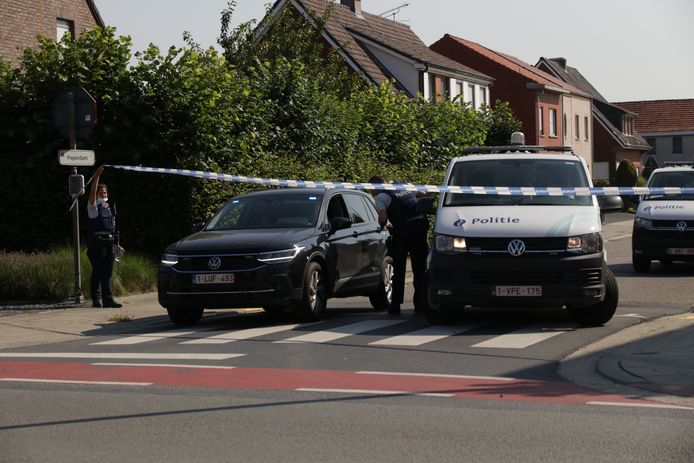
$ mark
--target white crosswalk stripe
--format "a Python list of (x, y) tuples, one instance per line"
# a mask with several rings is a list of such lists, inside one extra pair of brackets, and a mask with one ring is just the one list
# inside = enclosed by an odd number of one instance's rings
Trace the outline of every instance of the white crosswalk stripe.
[(404, 320), (370, 320), (332, 328), (326, 330), (313, 332), (281, 341), (274, 341), (277, 343), (291, 343), (295, 342), (316, 343), (323, 343), (332, 341), (349, 336), (363, 333), (405, 322)]
[(122, 338), (118, 338), (102, 342), (92, 343), (92, 345), (128, 345), (139, 344), (174, 337), (180, 337), (192, 334), (203, 330), (193, 331), (172, 330), (168, 331), (164, 331), (155, 333), (148, 333)]
[(370, 343), (370, 345), (403, 346), (418, 346), (448, 337), (476, 328), (479, 325), (471, 325), (473, 326), (460, 327), (432, 326), (404, 334), (375, 341)]
[(499, 336), (494, 337), (485, 341), (472, 345), (473, 348), (492, 348), (515, 349), (522, 349), (575, 329), (572, 327), (567, 327), (564, 329), (556, 329), (544, 328), (540, 326), (527, 327)]
[(314, 325), (314, 323), (309, 323), (307, 324), (291, 324), (238, 330), (209, 337), (186, 341), (185, 341), (180, 344), (224, 344), (240, 340), (245, 340), (285, 331), (293, 330), (294, 329)]

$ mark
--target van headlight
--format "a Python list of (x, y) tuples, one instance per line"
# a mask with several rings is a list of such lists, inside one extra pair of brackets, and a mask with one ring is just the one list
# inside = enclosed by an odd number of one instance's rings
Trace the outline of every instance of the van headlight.
[(178, 257), (176, 253), (171, 252), (167, 252), (162, 255), (161, 262), (162, 266), (170, 267), (175, 266), (178, 262)]
[(258, 254), (257, 260), (261, 262), (268, 263), (284, 263), (292, 261), (301, 251), (305, 249), (304, 247), (299, 247), (295, 245), (293, 248), (284, 250), (277, 251), (265, 252)]
[(634, 223), (635, 227), (640, 228), (645, 228), (649, 229), (653, 227), (653, 222), (652, 220), (636, 217)]
[(603, 242), (602, 233), (598, 232), (596, 233), (587, 234), (570, 237), (568, 238), (567, 251), (580, 254), (592, 254), (602, 252)]
[(467, 246), (466, 241), (464, 237), (456, 237), (447, 235), (435, 234), (435, 247), (437, 251), (442, 252), (463, 252), (467, 251)]

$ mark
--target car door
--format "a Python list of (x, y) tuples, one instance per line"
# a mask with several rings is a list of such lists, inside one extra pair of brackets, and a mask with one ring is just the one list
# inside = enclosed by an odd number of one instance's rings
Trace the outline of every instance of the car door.
[(353, 286), (360, 287), (374, 285), (379, 282), (380, 268), (380, 263), (378, 260), (378, 247), (382, 240), (381, 228), (378, 224), (374, 215), (370, 213), (364, 195), (356, 193), (344, 193), (344, 199), (346, 204), (352, 221), (353, 236), (357, 239), (358, 245), (358, 252), (357, 263), (358, 269), (354, 277)]
[[(354, 276), (359, 271), (360, 245), (358, 241), (358, 232), (351, 227), (335, 231), (331, 231), (327, 240), (327, 255), (328, 265), (334, 285), (334, 289), (336, 292), (341, 290)], [(331, 196), (327, 204), (325, 216), (325, 222), (330, 223), (336, 218), (340, 217), (352, 220), (342, 194), (337, 193)]]

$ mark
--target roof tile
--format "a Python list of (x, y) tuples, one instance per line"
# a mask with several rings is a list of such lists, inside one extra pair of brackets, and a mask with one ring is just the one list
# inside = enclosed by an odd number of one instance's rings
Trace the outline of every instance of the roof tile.
[(637, 114), (635, 124), (638, 131), (643, 133), (656, 132), (694, 131), (694, 99), (677, 99), (675, 100), (662, 100), (642, 101), (620, 102), (612, 103), (618, 106)]

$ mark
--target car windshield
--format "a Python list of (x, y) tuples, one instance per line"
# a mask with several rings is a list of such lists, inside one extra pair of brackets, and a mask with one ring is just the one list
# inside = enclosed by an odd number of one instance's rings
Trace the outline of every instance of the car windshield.
[[(590, 187), (582, 166), (579, 161), (551, 159), (486, 159), (473, 161), (461, 161), (454, 165), (448, 184), (456, 186), (527, 187)], [(514, 196), (447, 193), (443, 201), (443, 206), (495, 206), (518, 205), (572, 205), (587, 206), (592, 205), (592, 197), (571, 195), (559, 196)]]
[(241, 196), (233, 198), (221, 209), (209, 223), (205, 229), (207, 231), (270, 228), (304, 228), (315, 227), (323, 198), (322, 194), (309, 194), (303, 193), (279, 194), (268, 194)]
[[(694, 187), (694, 170), (690, 171), (682, 171), (660, 172), (654, 173), (648, 185), (650, 187)], [(690, 194), (686, 195), (647, 195), (643, 198), (646, 200), (694, 200), (694, 195)]]

